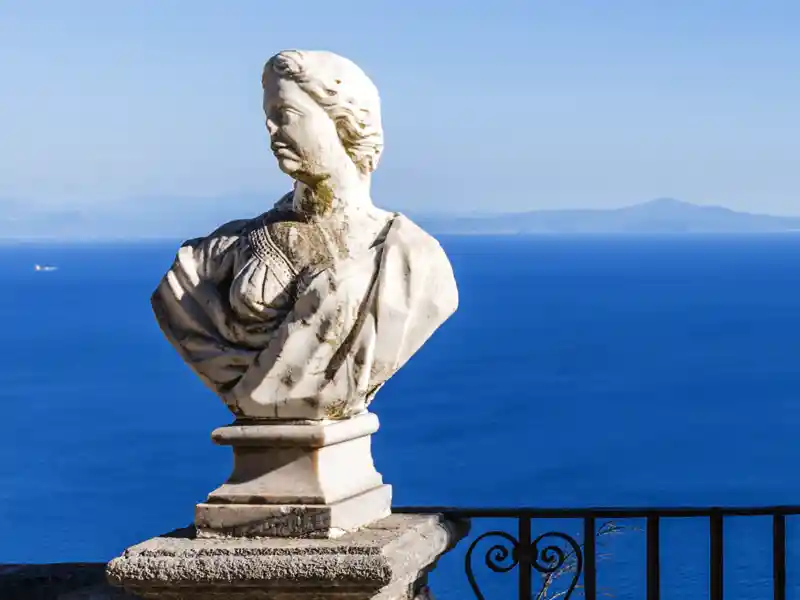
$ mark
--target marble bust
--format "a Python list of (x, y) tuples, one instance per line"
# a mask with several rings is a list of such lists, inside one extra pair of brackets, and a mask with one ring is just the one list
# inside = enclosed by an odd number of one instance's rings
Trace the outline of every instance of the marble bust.
[(280, 169), (294, 180), (293, 189), (261, 216), (228, 222), (208, 235), (185, 242), (151, 298), (158, 325), (186, 363), (219, 396), (240, 420), (339, 420), (363, 413), (383, 384), (401, 368), (458, 306), (458, 292), (450, 262), (438, 242), (404, 215), (375, 207), (370, 196), (371, 175), (378, 166), (383, 147), (379, 94), (374, 84), (355, 63), (330, 52), (287, 50), (268, 60), (262, 75), (263, 103), (271, 146)]

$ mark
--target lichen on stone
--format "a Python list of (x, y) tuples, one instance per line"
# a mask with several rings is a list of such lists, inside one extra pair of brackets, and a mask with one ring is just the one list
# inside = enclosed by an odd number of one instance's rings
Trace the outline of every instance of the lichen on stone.
[(327, 419), (340, 420), (350, 416), (350, 412), (348, 404), (345, 400), (338, 400), (326, 406), (324, 410), (324, 414)]
[[(304, 189), (301, 195), (299, 210), (305, 214), (312, 216), (324, 216), (329, 214), (332, 210), (335, 197), (332, 187), (326, 178)], [(310, 168), (306, 165), (304, 165), (304, 171)]]

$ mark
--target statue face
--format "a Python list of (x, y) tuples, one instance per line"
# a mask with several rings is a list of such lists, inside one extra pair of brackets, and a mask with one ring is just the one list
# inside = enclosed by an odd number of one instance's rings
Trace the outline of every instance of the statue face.
[(264, 89), (264, 108), (267, 118), (266, 122), (271, 141), (271, 148), (282, 171), (295, 179), (312, 185), (340, 169), (353, 166), (341, 143), (334, 123), (323, 109), (292, 80), (269, 74), (266, 79)]

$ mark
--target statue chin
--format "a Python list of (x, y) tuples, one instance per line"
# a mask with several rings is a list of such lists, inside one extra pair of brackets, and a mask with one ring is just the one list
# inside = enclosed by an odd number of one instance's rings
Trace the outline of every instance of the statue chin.
[(283, 173), (295, 180), (310, 186), (321, 179), (308, 172), (304, 165), (298, 158), (282, 155), (276, 157), (279, 168)]
[(280, 170), (291, 177), (295, 178), (302, 173), (302, 165), (299, 159), (293, 156), (288, 156), (283, 154), (281, 155), (276, 155), (277, 162)]

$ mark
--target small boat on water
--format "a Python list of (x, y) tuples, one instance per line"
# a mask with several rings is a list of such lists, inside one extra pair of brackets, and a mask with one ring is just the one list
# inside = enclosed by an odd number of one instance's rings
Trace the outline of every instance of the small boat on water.
[(45, 271), (53, 271), (57, 270), (58, 267), (51, 265), (42, 265), (36, 264), (34, 268), (36, 272)]

